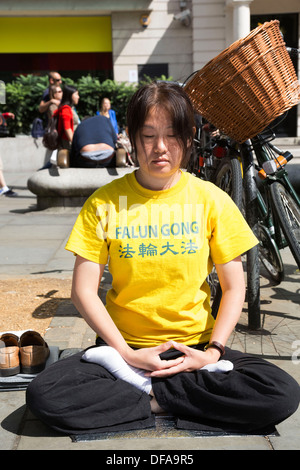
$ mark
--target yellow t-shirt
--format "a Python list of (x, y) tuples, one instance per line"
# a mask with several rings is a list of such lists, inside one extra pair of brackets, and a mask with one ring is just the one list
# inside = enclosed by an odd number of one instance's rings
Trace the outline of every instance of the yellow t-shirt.
[(107, 294), (106, 308), (128, 344), (134, 347), (151, 347), (172, 339), (178, 342), (190, 345), (209, 340), (214, 323), (210, 310), (210, 296), (206, 279), (214, 263), (226, 263), (253, 247), (258, 242), (240, 212), (229, 196), (214, 185), (182, 171), (180, 181), (170, 189), (159, 191), (146, 190), (136, 181), (135, 171), (100, 188), (87, 200), (80, 213), (65, 248), (95, 263), (108, 264), (112, 277), (112, 287)]

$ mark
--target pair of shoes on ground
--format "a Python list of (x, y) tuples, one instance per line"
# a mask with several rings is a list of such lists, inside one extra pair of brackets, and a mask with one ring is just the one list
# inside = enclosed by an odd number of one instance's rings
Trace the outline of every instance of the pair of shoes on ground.
[(50, 352), (49, 348), (47, 344), (38, 332), (27, 330), (19, 337), (12, 333), (5, 333), (0, 336), (0, 377), (7, 377), (21, 373), (26, 374), (36, 374), (42, 371), (45, 367), (46, 362), (49, 356)]

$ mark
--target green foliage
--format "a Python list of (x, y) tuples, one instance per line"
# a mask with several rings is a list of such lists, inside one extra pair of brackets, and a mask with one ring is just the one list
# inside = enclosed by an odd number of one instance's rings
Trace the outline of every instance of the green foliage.
[(38, 107), (43, 92), (47, 85), (48, 80), (47, 77), (39, 77), (31, 75), (17, 77), (15, 81), (6, 85), (6, 104), (1, 107), (1, 111), (11, 112), (15, 114), (15, 120), (8, 120), (7, 122), (11, 135), (14, 135), (18, 133), (30, 134), (30, 131), (33, 119), (38, 116)]
[[(6, 105), (1, 105), (0, 112), (11, 112), (15, 114), (15, 120), (8, 119), (7, 124), (10, 131), (10, 135), (23, 134), (30, 135), (32, 123), (35, 118), (41, 116), (38, 110), (39, 105), (43, 92), (48, 86), (48, 76), (42, 77), (31, 75), (17, 77), (15, 81), (6, 85)], [(126, 111), (128, 103), (131, 97), (136, 90), (136, 85), (122, 83), (118, 83), (112, 80), (106, 80), (100, 84), (99, 79), (88, 75), (80, 78), (76, 82), (69, 78), (64, 78), (64, 83), (70, 85), (74, 86), (79, 90), (80, 99), (76, 108), (80, 118), (87, 116), (94, 116), (100, 107), (101, 101), (104, 97), (110, 98), (112, 107), (116, 113), (118, 122), (120, 127), (125, 127), (126, 123)]]
[(97, 110), (99, 109), (97, 105), (99, 101), (99, 95), (101, 88), (101, 86), (98, 78), (94, 78), (89, 75), (85, 77), (81, 77), (75, 85), (78, 90), (80, 98), (78, 105), (76, 107), (78, 113), (81, 119), (85, 116), (91, 116), (95, 115)]
[[(115, 110), (118, 123), (121, 129), (126, 126), (126, 110), (130, 99), (139, 85), (124, 83), (119, 83), (110, 79), (100, 82), (98, 78), (89, 75), (80, 77), (76, 82), (70, 78), (64, 78), (64, 83), (76, 87), (79, 93), (80, 99), (76, 109), (78, 114), (81, 119), (87, 116), (93, 116), (100, 108), (101, 102), (103, 98), (109, 98), (111, 102), (111, 107)], [(0, 111), (5, 112), (11, 112), (15, 114), (15, 120), (8, 120), (7, 124), (10, 131), (10, 135), (23, 134), (30, 135), (33, 120), (37, 117), (42, 117), (38, 110), (39, 105), (43, 92), (48, 86), (48, 76), (42, 76), (27, 75), (17, 77), (15, 81), (6, 85), (6, 104), (1, 106)], [(148, 77), (144, 77), (144, 81), (140, 85), (153, 81)], [(167, 78), (162, 75), (161, 80), (171, 80), (171, 78)]]
[(144, 85), (152, 82), (153, 81), (157, 80), (164, 81), (173, 81), (173, 77), (167, 77), (164, 75), (163, 75), (160, 77), (155, 77), (153, 78), (146, 75), (145, 76), (144, 74), (143, 79), (140, 83), (140, 85)]
[(102, 83), (97, 79), (87, 76), (80, 79), (75, 86), (77, 86), (79, 92), (80, 98), (77, 108), (80, 117), (88, 116), (92, 116), (96, 114), (96, 112), (100, 110), (101, 102), (103, 98), (109, 98), (111, 102), (111, 107), (115, 110), (118, 123), (120, 127), (125, 127), (126, 123), (126, 111), (128, 103), (131, 97), (136, 90), (136, 85), (122, 83), (118, 83), (112, 80), (106, 80)]

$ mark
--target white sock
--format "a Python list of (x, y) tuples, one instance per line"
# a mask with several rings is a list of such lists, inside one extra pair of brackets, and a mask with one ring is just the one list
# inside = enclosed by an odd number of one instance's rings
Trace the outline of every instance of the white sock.
[(109, 346), (101, 346), (99, 347), (95, 347), (87, 350), (82, 357), (85, 361), (96, 363), (104, 367), (116, 377), (125, 381), (136, 387), (142, 391), (149, 394), (152, 388), (151, 377), (145, 377), (145, 371), (129, 365), (115, 349)]
[(233, 363), (227, 360), (220, 360), (216, 363), (208, 364), (200, 369), (201, 370), (206, 370), (210, 372), (227, 372), (233, 369)]
[[(83, 360), (101, 365), (116, 377), (125, 381), (136, 387), (149, 395), (152, 388), (151, 378), (144, 375), (145, 371), (141, 369), (130, 366), (122, 357), (117, 350), (109, 346), (101, 346), (99, 347), (95, 347), (87, 350), (82, 357)], [(225, 360), (221, 360), (216, 363), (208, 364), (199, 370), (206, 370), (210, 372), (227, 372), (233, 369), (233, 364), (229, 361)]]
[(9, 189), (7, 186), (3, 186), (5, 187), (0, 188), (0, 193), (4, 193), (10, 190)]

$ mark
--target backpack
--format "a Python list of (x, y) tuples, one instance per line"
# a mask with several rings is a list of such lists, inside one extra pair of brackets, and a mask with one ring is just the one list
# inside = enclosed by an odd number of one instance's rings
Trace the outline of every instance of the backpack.
[(31, 133), (32, 137), (36, 139), (40, 137), (43, 137), (45, 131), (44, 130), (43, 123), (42, 119), (38, 118), (35, 118), (33, 122), (32, 127)]
[(2, 114), (0, 112), (0, 137), (7, 137), (9, 135), (9, 131), (7, 127), (6, 121)]
[(54, 150), (58, 149), (59, 143), (59, 137), (57, 127), (58, 121), (58, 117), (59, 116), (55, 115), (50, 120), (43, 136), (43, 145), (50, 150)]

